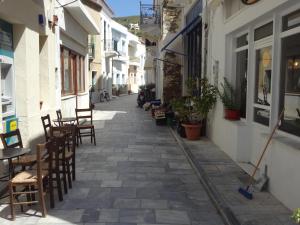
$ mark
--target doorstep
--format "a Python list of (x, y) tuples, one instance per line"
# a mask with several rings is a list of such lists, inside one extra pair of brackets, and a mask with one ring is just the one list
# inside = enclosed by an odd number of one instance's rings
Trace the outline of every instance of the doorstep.
[(180, 137), (175, 131), (171, 129), (171, 132), (190, 162), (197, 174), (199, 179), (205, 188), (215, 206), (221, 215), (226, 225), (295, 225), (291, 218), (292, 212), (287, 208), (269, 192), (259, 192), (254, 190), (253, 194), (254, 196), (253, 200), (248, 200), (238, 192), (238, 187), (244, 187), (249, 175), (240, 167), (232, 159), (206, 138), (202, 138), (198, 141), (189, 141)]

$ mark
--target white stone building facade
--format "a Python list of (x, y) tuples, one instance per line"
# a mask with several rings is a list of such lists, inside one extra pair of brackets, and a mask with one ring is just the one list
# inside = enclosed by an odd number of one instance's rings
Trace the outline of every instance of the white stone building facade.
[(279, 115), (284, 108), (284, 118), (278, 131), (270, 146), (261, 166), (261, 173), (266, 166), (268, 170), (270, 191), (287, 206), (292, 209), (299, 206), (300, 198), (298, 192), (300, 185), (300, 166), (298, 162), (300, 158), (299, 146), (300, 142), (300, 125), (299, 120), (300, 116), (298, 112), (300, 107), (299, 97), (300, 83), (299, 63), (300, 19), (300, 5), (298, 1), (276, 0), (262, 0), (252, 5), (247, 6), (238, 0), (232, 1), (208, 1), (205, 19), (208, 26), (207, 49), (207, 72), (212, 82), (217, 80), (222, 83), (223, 77), (227, 77), (239, 92), (241, 104), (242, 119), (236, 123), (223, 119), (223, 104), (218, 103), (208, 122), (208, 135), (218, 146), (235, 160), (243, 165), (250, 163), (254, 165), (257, 161), (270, 132), (277, 122)]

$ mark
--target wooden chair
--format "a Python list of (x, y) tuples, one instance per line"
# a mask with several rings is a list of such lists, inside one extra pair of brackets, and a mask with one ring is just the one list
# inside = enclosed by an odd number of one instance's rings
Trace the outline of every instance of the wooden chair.
[[(21, 205), (21, 206), (30, 204), (35, 203), (39, 203), (43, 217), (45, 217), (47, 213), (44, 196), (45, 194), (43, 184), (43, 180), (48, 179), (49, 171), (42, 168), (42, 163), (44, 164), (48, 162), (49, 167), (52, 161), (44, 157), (44, 153), (46, 148), (46, 144), (38, 144), (36, 154), (37, 166), (37, 170), (30, 170), (24, 171), (19, 173), (9, 181), (10, 203), (11, 212), (12, 220), (16, 219), (15, 218), (15, 211), (14, 207), (17, 205)], [(19, 199), (22, 195), (27, 196), (29, 195), (38, 195), (37, 201), (35, 198), (31, 200), (21, 201)], [(34, 186), (34, 189), (30, 188)], [(21, 209), (23, 210), (23, 206)]]
[[(62, 114), (60, 109), (56, 111), (57, 119), (57, 120), (61, 120), (62, 118)], [(63, 123), (62, 122), (58, 122), (59, 127), (60, 126), (63, 126)]]
[[(50, 137), (48, 142), (47, 143), (47, 153), (49, 156), (49, 161), (46, 162), (41, 164), (43, 170), (44, 170), (48, 171), (49, 177), (49, 181), (50, 203), (50, 208), (54, 208), (55, 204), (54, 197), (54, 188), (56, 188), (59, 201), (63, 201), (62, 184), (63, 182), (66, 188), (66, 178), (60, 176), (64, 173), (62, 173), (62, 169), (60, 159), (64, 157), (64, 151), (65, 142), (66, 138), (65, 135), (60, 135), (62, 136)], [(37, 169), (37, 165), (36, 164), (33, 168), (33, 169)]]
[(65, 125), (67, 126), (57, 127), (51, 127), (51, 132), (50, 130), (51, 137), (59, 136), (62, 135), (66, 135), (67, 139), (66, 140), (66, 144), (64, 158), (60, 156), (60, 161), (62, 162), (62, 166), (64, 166), (65, 170), (66, 171), (68, 180), (69, 188), (72, 188), (72, 179), (75, 180), (75, 174), (76, 176), (75, 169), (75, 157), (76, 141), (77, 129), (75, 125)]
[(46, 143), (49, 139), (49, 132), (51, 125), (51, 121), (50, 116), (48, 113), (46, 116), (42, 116), (41, 118), (43, 126), (45, 138), (46, 139)]
[[(86, 108), (84, 109), (75, 109), (76, 115), (77, 124), (78, 136), (79, 139), (81, 144), (82, 144), (82, 137), (87, 137), (85, 136), (91, 137), (91, 142), (92, 144), (94, 139), (94, 145), (96, 145), (95, 131), (93, 123), (92, 109), (90, 108)], [(87, 120), (84, 122), (83, 124), (83, 120)]]
[[(20, 131), (21, 130), (17, 129), (14, 131), (8, 132), (4, 134), (5, 133), (0, 134), (0, 137), (3, 145), (5, 149), (12, 148), (23, 148), (22, 138), (21, 137)], [(19, 157), (16, 159), (12, 160), (12, 175), (16, 174), (15, 173), (15, 169), (17, 166), (21, 166), (23, 171), (24, 170), (28, 167), (32, 166), (36, 161), (36, 155), (27, 155)], [(11, 142), (8, 141), (10, 140)]]

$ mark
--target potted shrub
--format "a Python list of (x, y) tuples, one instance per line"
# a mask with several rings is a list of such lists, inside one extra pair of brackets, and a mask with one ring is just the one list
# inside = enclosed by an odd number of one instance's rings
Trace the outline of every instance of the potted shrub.
[(226, 78), (224, 78), (224, 82), (221, 85), (221, 90), (218, 91), (219, 95), (224, 107), (224, 118), (230, 120), (239, 120), (240, 118), (240, 105), (237, 98), (238, 94), (236, 90), (234, 88)]
[(300, 208), (296, 209), (298, 210), (295, 210), (292, 216), (292, 217), (298, 225), (299, 223), (300, 225)]
[[(196, 93), (192, 93), (196, 90), (198, 90), (197, 85), (198, 87), (196, 80), (188, 80), (187, 84), (189, 95), (183, 99), (183, 107), (179, 108), (181, 109), (180, 113), (182, 118), (182, 125), (185, 129), (187, 139), (192, 140), (198, 140), (201, 135), (202, 122), (207, 116), (209, 112), (214, 106), (217, 100), (217, 88), (210, 84), (206, 78), (199, 80), (199, 85), (201, 92), (200, 94)], [(177, 111), (176, 106), (175, 111)]]
[(180, 98), (172, 99), (170, 103), (171, 106), (173, 111), (174, 111), (175, 117), (177, 120), (177, 132), (181, 137), (185, 138), (186, 136), (185, 130), (183, 126), (181, 125), (186, 122), (187, 122), (188, 114), (189, 113), (188, 110), (187, 97), (182, 97)]

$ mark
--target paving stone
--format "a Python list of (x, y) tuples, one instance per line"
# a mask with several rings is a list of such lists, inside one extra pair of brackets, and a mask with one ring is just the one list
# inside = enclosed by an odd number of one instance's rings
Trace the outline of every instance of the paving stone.
[(126, 209), (121, 209), (120, 212), (120, 222), (134, 223), (153, 223), (155, 222), (155, 218), (154, 211), (152, 210), (144, 210)]
[(82, 217), (81, 218), (81, 222), (87, 223), (88, 222), (94, 222), (98, 221), (100, 213), (100, 211), (96, 209), (88, 209), (90, 210), (85, 210), (83, 213)]
[(123, 208), (127, 209), (134, 208), (139, 208), (141, 207), (141, 203), (140, 200), (132, 199), (116, 199), (113, 205), (114, 208)]
[(111, 196), (115, 198), (135, 198), (136, 196), (136, 189), (131, 187), (121, 187), (119, 188), (112, 188), (111, 191)]
[(142, 199), (141, 202), (141, 206), (142, 208), (153, 209), (167, 209), (168, 207), (168, 202), (165, 200), (160, 200), (146, 199)]
[(156, 210), (155, 213), (156, 217), (156, 221), (159, 223), (179, 224), (190, 224), (191, 222), (188, 216), (188, 215), (185, 211), (169, 210)]
[(101, 209), (100, 212), (99, 221), (101, 222), (112, 223), (119, 222), (119, 210), (117, 209)]
[(121, 187), (122, 185), (122, 181), (118, 180), (106, 180), (102, 182), (101, 187)]

